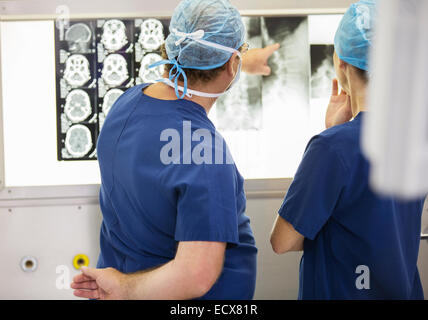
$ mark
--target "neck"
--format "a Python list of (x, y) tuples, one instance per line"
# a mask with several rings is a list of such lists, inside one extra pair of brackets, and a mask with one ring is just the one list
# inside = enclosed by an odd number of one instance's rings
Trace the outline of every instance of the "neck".
[(363, 111), (367, 111), (366, 104), (366, 84), (360, 81), (355, 81), (354, 83), (352, 80), (349, 86), (349, 91), (351, 92), (347, 93), (350, 95), (351, 101), (352, 114), (354, 118), (361, 112)]
[[(177, 100), (175, 89), (161, 82), (148, 86), (144, 91), (145, 94), (149, 96), (157, 99), (166, 100)], [(215, 102), (216, 102), (217, 98), (210, 98), (200, 97), (193, 94), (192, 99), (186, 96), (182, 99), (186, 100), (191, 101), (201, 106), (206, 112), (208, 114)], [(210, 92), (203, 90), (208, 90), (203, 88), (191, 88), (194, 90), (205, 92)], [(179, 83), (179, 85), (183, 86), (183, 83)], [(179, 94), (183, 94), (180, 91)]]
[[(186, 95), (183, 99), (186, 100), (191, 101), (199, 105), (204, 108), (207, 114), (208, 114), (218, 98), (214, 98), (204, 97), (193, 94), (190, 98)], [(209, 87), (205, 85), (192, 84), (188, 84), (188, 89), (205, 93), (211, 93), (224, 92), (214, 83), (210, 83)], [(174, 95), (176, 97), (176, 93), (174, 88), (166, 84), (164, 84)], [(184, 83), (179, 81), (178, 84), (179, 86), (184, 87)], [(179, 91), (180, 96), (184, 92)]]
[[(207, 114), (208, 114), (217, 100), (217, 98), (213, 98), (199, 97), (200, 96), (193, 95), (192, 98), (186, 97), (183, 99), (191, 101), (198, 104), (204, 108)], [(205, 92), (207, 91), (199, 90), (197, 91)], [(174, 93), (175, 95), (175, 90)]]

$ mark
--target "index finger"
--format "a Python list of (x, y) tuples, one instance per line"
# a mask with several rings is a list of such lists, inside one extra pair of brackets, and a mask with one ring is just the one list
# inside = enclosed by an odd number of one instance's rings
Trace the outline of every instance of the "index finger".
[(76, 275), (73, 279), (74, 282), (79, 283), (89, 281), (93, 281), (94, 279), (83, 274), (78, 274), (80, 275)]
[(276, 44), (270, 45), (264, 48), (265, 51), (268, 57), (270, 56), (276, 51), (280, 48), (280, 44), (278, 43), (274, 43)]

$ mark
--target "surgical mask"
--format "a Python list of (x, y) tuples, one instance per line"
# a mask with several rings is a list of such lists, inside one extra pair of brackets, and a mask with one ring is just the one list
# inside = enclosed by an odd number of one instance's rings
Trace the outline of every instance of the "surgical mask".
[[(170, 71), (168, 80), (164, 78), (157, 81), (162, 82), (175, 89), (176, 94), (179, 99), (182, 99), (186, 96), (190, 98), (194, 95), (197, 96), (211, 98), (218, 98), (228, 91), (239, 81), (242, 68), (242, 57), (241, 52), (233, 48), (228, 47), (215, 43), (203, 40), (204, 32), (203, 30), (199, 30), (193, 33), (186, 33), (180, 32), (172, 28), (172, 32), (181, 37), (174, 45), (178, 46), (186, 39), (191, 39), (207, 46), (213, 47), (217, 49), (232, 53), (232, 54), (236, 52), (240, 60), (238, 71), (230, 85), (224, 92), (218, 93), (210, 93), (202, 92), (190, 89), (187, 86), (187, 77), (183, 69), (176, 60), (163, 60), (149, 66), (151, 68), (165, 64), (172, 64), (173, 66)], [(184, 87), (178, 85), (178, 80), (181, 75), (183, 77)], [(183, 92), (181, 96), (179, 92)]]

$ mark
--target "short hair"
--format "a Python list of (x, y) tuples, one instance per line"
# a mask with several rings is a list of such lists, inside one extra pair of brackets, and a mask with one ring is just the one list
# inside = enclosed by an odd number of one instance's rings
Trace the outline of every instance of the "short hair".
[[(226, 69), (227, 61), (225, 64), (217, 68), (209, 70), (204, 70), (184, 68), (183, 69), (187, 77), (189, 84), (194, 84), (200, 82), (207, 83), (217, 78), (220, 73)], [(161, 47), (162, 59), (168, 59), (168, 56), (166, 52), (165, 43)], [(169, 64), (165, 64), (165, 71), (169, 73), (173, 66), (173, 65)], [(237, 50), (242, 51), (242, 47)]]

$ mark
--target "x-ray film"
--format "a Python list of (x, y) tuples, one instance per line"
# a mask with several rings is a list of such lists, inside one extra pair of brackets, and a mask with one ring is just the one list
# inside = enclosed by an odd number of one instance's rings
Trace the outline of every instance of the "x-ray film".
[(97, 36), (98, 81), (98, 96), (102, 105), (104, 96), (110, 89), (117, 88), (124, 90), (131, 87), (135, 84), (134, 49), (133, 37), (134, 31), (134, 25), (132, 20), (110, 19), (108, 20), (97, 20)]
[(162, 60), (161, 46), (163, 45), (169, 33), (169, 20), (165, 19), (160, 20), (151, 18), (147, 19), (139, 19), (135, 20), (136, 37), (135, 50), (136, 74), (136, 84), (147, 83), (153, 83), (157, 80), (163, 77), (164, 69), (164, 64), (154, 68), (149, 68), (150, 65), (159, 61)]
[[(95, 149), (93, 141), (97, 136), (97, 98), (96, 25), (95, 21), (72, 21), (63, 32), (56, 31), (55, 37), (56, 43), (56, 71), (57, 103), (57, 130), (58, 160), (88, 160), (95, 159)], [(84, 147), (81, 142), (78, 149), (75, 141), (84, 141), (77, 139), (79, 131), (81, 134), (84, 130), (87, 143)]]
[[(318, 121), (329, 96), (334, 70), (331, 58), (333, 48), (331, 44), (310, 43), (308, 16), (296, 17), (243, 17), (247, 30), (247, 41), (251, 48), (261, 48), (278, 42), (282, 47), (268, 60), (272, 71), (270, 76), (252, 76), (242, 73), (240, 81), (218, 100), (209, 116), (227, 141), (237, 163), (247, 178), (256, 177), (292, 176), (300, 160), (307, 142), (312, 132), (310, 128), (313, 114)], [(163, 76), (165, 66), (149, 69), (150, 65), (162, 59), (161, 47), (169, 34), (169, 20), (152, 18), (132, 19), (113, 18), (84, 21), (73, 21), (63, 33), (63, 39), (56, 30), (57, 86), (58, 160), (96, 160), (95, 144), (104, 122), (115, 102), (127, 89), (137, 84), (154, 82)], [(260, 163), (271, 162), (269, 167), (260, 168)], [(277, 149), (271, 143), (280, 143)], [(288, 169), (280, 171), (279, 167)]]
[[(292, 176), (301, 158), (308, 138), (309, 114), (310, 54), (308, 35), (308, 17), (252, 17), (244, 19), (247, 29), (247, 40), (252, 48), (260, 48), (276, 43), (281, 43), (281, 48), (274, 53), (269, 62), (272, 72), (270, 76), (263, 77), (249, 76), (242, 73), (240, 82), (229, 92), (219, 99), (210, 117), (228, 143), (236, 163), (247, 178), (266, 177), (274, 177), (279, 171), (282, 176)], [(259, 164), (269, 162), (271, 166), (263, 166)]]
[(311, 44), (310, 50), (311, 56), (311, 97), (310, 102), (311, 124), (311, 131), (313, 135), (317, 134), (325, 129), (325, 114), (331, 94), (332, 86), (332, 80), (336, 77), (333, 60), (334, 48), (334, 44)]
[(269, 63), (272, 69), (272, 74), (268, 77), (264, 78), (262, 96), (264, 104), (277, 106), (282, 105), (286, 108), (290, 107), (297, 108), (302, 112), (308, 112), (309, 96), (309, 60), (308, 27), (307, 18), (293, 17), (289, 18), (262, 18), (262, 37), (264, 46), (276, 43), (281, 43), (280, 49), (274, 53)]
[[(234, 87), (226, 94), (219, 98), (216, 104), (216, 115), (217, 113), (216, 125), (219, 130), (257, 130), (261, 129), (263, 116), (262, 111), (262, 76), (252, 76), (242, 73), (238, 84)], [(251, 48), (258, 48), (262, 47), (261, 29), (261, 19), (256, 17), (251, 18), (245, 17), (243, 18), (247, 31), (247, 41)]]
[(130, 32), (132, 32), (128, 26), (128, 29), (124, 21), (117, 19), (111, 19), (106, 21), (102, 20), (98, 20), (98, 26), (102, 28), (100, 35), (101, 40), (98, 44), (99, 50), (105, 50), (109, 53), (117, 52), (122, 49), (126, 52), (133, 46), (129, 45), (126, 49), (123, 48), (130, 44)]
[(333, 61), (334, 45), (311, 45), (311, 98), (323, 98), (331, 96), (331, 87), (332, 79), (336, 77)]
[(56, 45), (57, 114), (58, 160), (96, 160), (95, 145), (107, 114), (121, 94), (137, 83), (152, 83), (163, 76), (164, 66), (152, 69), (148, 69), (149, 65), (162, 59), (160, 49), (168, 33), (169, 20), (147, 19), (114, 19), (107, 19), (72, 21), (66, 29), (61, 32), (56, 29), (55, 37)]

